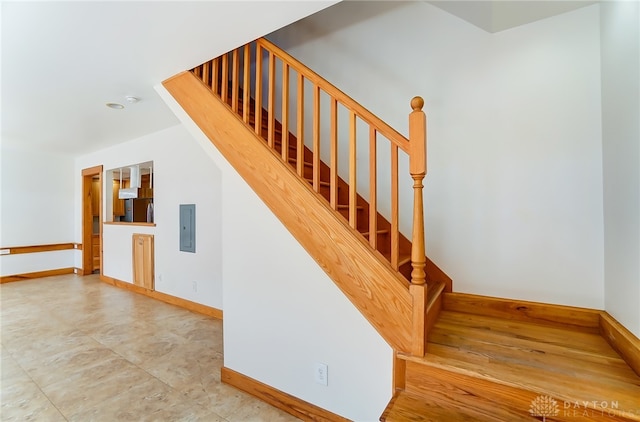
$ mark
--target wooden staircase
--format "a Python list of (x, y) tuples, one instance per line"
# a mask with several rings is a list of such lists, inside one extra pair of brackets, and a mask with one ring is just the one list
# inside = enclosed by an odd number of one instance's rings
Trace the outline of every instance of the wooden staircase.
[[(245, 96), (242, 86), (235, 87), (228, 81), (224, 90), (222, 86), (223, 73), (221, 60), (216, 65), (211, 64), (207, 71), (204, 64), (191, 70), (198, 78), (209, 81), (208, 87), (240, 117), (245, 117), (245, 123), (259, 135), (260, 139), (282, 157), (291, 170), (296, 173), (324, 198), (329, 205), (332, 201), (331, 194), (331, 166), (315, 155), (311, 149), (298, 141), (297, 137), (287, 130), (287, 136), (283, 137), (282, 123), (276, 119), (271, 119), (267, 108), (260, 107), (260, 118), (256, 120), (256, 102), (252, 95)], [(392, 262), (392, 224), (376, 210), (372, 210), (368, 201), (355, 191), (355, 207), (350, 204), (350, 184), (340, 176), (336, 176), (336, 203), (335, 210), (348, 222), (353, 219), (355, 228), (369, 243), (374, 244), (376, 249), (388, 262)], [(398, 270), (409, 283), (411, 279), (411, 259), (412, 243), (402, 233), (398, 233), (398, 248), (397, 264)], [(432, 292), (441, 291), (451, 288), (451, 281), (427, 256), (427, 272), (433, 274)], [(371, 226), (370, 219), (375, 219), (375, 240), (371, 240), (370, 230)], [(317, 186), (314, 181), (314, 166), (319, 166)], [(210, 79), (215, 77), (219, 80), (217, 87)], [(220, 71), (212, 72), (214, 66), (218, 67)], [(203, 75), (208, 71), (208, 78)], [(255, 124), (260, 124), (259, 130)], [(248, 106), (245, 110), (245, 101)]]
[[(436, 320), (441, 292), (451, 290), (451, 279), (425, 255), (422, 181), (426, 174), (426, 119), (422, 111), (423, 101), (418, 96), (412, 100), (409, 121), (410, 141), (356, 102), (267, 40), (260, 39), (251, 44), (244, 46), (167, 80), (163, 84), (223, 155), (328, 274), (351, 301), (395, 350), (423, 356), (429, 324)], [(408, 157), (414, 203), (406, 209), (412, 233), (410, 241), (401, 232), (399, 186), (402, 179), (399, 170), (402, 157)], [(387, 182), (378, 177), (378, 144), (386, 149), (391, 172), (384, 171)], [(356, 158), (357, 142), (366, 142), (370, 154)], [(365, 181), (366, 200), (359, 190), (359, 180)], [(382, 216), (381, 204), (391, 209), (388, 218)], [(320, 111), (324, 99), (329, 99), (330, 110)], [(348, 125), (338, 123), (346, 111)], [(289, 102), (300, 105), (293, 115)], [(364, 166), (368, 174), (367, 178), (359, 179)], [(345, 154), (340, 138), (349, 146)], [(380, 199), (380, 188), (389, 199)], [(235, 138), (231, 144), (228, 139), (231, 132)], [(252, 139), (262, 140), (262, 148), (256, 143)], [(303, 190), (297, 189), (301, 182), (307, 187)], [(348, 164), (339, 164), (338, 155)], [(276, 110), (276, 96), (281, 103)]]
[[(640, 421), (640, 341), (601, 311), (472, 296), (452, 293), (451, 279), (424, 255), (424, 249), (416, 248), (414, 239), (424, 243), (419, 236), (410, 240), (399, 232), (396, 214), (387, 219), (378, 209), (374, 192), (366, 200), (355, 188), (355, 169), (342, 179), (335, 168), (336, 158), (332, 149), (330, 160), (321, 160), (319, 139), (314, 136), (312, 148), (301, 139), (303, 115), (298, 109), (298, 128), (292, 131), (287, 100), (282, 99), (283, 112), (275, 118), (275, 57), (284, 57), (281, 71), (283, 98), (287, 98), (289, 82), (287, 68), (295, 68), (293, 59), (264, 40), (257, 41), (263, 47), (244, 46), (163, 83), (216, 146), (320, 264), (396, 352), (394, 375), (395, 392), (380, 421), (428, 421), (611, 420)], [(298, 68), (298, 103), (304, 103), (302, 72), (313, 82), (314, 104), (319, 104), (320, 78), (305, 68)], [(264, 108), (260, 72), (262, 67), (268, 68), (268, 97)], [(354, 110), (361, 110), (345, 95), (329, 87), (332, 96), (346, 102)], [(419, 120), (414, 107), (409, 126), (420, 126)], [(414, 224), (422, 219), (420, 195), (418, 217), (414, 216)], [(332, 119), (332, 142), (338, 136)], [(426, 285), (419, 282), (423, 269)], [(319, 127), (315, 110), (314, 131)], [(266, 57), (260, 49), (269, 49)], [(283, 197), (290, 203), (283, 207)], [(375, 142), (376, 129), (371, 130)]]

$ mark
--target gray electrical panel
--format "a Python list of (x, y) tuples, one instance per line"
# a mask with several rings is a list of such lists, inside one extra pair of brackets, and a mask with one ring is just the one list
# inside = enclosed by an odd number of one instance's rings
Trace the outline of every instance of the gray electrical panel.
[(180, 251), (190, 252), (195, 253), (195, 204), (180, 204)]

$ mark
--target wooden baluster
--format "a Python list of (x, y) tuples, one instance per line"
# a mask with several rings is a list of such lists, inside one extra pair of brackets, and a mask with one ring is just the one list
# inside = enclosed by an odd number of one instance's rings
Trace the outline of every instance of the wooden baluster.
[(289, 68), (288, 63), (282, 62), (282, 114), (281, 135), (282, 157), (285, 163), (288, 163), (289, 157), (289, 95)]
[(331, 144), (330, 151), (330, 206), (335, 210), (337, 210), (337, 194), (338, 178), (337, 174), (338, 162), (338, 132), (337, 127), (338, 123), (337, 106), (337, 101), (335, 98), (331, 98), (330, 135), (330, 140)]
[(212, 81), (211, 85), (213, 93), (219, 96), (219, 58), (216, 58), (212, 60)]
[(349, 155), (349, 223), (351, 227), (355, 229), (357, 226), (357, 178), (356, 155), (356, 115), (354, 111), (350, 111), (350, 132)]
[(313, 118), (313, 187), (314, 191), (319, 192), (320, 190), (320, 88), (318, 85), (314, 85), (314, 98), (313, 100), (314, 104), (313, 109), (314, 113)]
[(221, 65), (222, 69), (221, 70), (221, 97), (223, 101), (228, 104), (229, 101), (228, 96), (229, 71), (228, 60), (228, 53), (222, 56)]
[(369, 221), (369, 244), (375, 249), (377, 249), (377, 140), (376, 142), (377, 133), (374, 126), (370, 125), (369, 146), (369, 170), (370, 176)]
[(212, 62), (207, 62), (202, 65), (203, 70), (202, 79), (204, 83), (208, 86), (209, 86), (210, 67), (211, 63)]
[(250, 70), (251, 66), (250, 53), (250, 45), (246, 44), (244, 47), (243, 82), (243, 121), (247, 124), (249, 124), (250, 112)]
[(304, 171), (304, 99), (304, 76), (298, 71), (297, 98), (297, 154), (296, 161), (297, 167), (297, 172), (300, 177), (303, 177)]
[(393, 269), (398, 270), (399, 268), (399, 189), (398, 150), (399, 149), (397, 145), (391, 142), (391, 223), (391, 243), (390, 247), (391, 259), (390, 261)]
[(232, 82), (232, 111), (237, 114), (238, 110), (239, 85), (239, 49), (233, 50), (232, 61), (232, 74), (231, 78)]
[(425, 268), (426, 264), (423, 204), (423, 180), (426, 174), (426, 118), (422, 108), (425, 101), (419, 97), (414, 97), (411, 102), (412, 111), (409, 117), (410, 163), (410, 173), (413, 180), (414, 198), (412, 243), (411, 262), (412, 266), (410, 292), (412, 296), (413, 311), (412, 355), (417, 356), (423, 356), (425, 351), (427, 336), (426, 328), (427, 306), (427, 289)]
[(267, 141), (270, 148), (274, 148), (275, 122), (275, 56), (273, 52), (269, 52), (268, 67), (268, 97), (267, 114), (268, 118), (267, 127)]
[(255, 128), (254, 126), (255, 131), (258, 136), (262, 136), (262, 61), (263, 57), (262, 52), (262, 48), (258, 43), (256, 46), (256, 59), (255, 63), (256, 69), (255, 92), (255, 113), (254, 120)]
[(203, 77), (202, 76), (202, 65), (201, 65), (194, 68), (194, 75), (199, 78)]

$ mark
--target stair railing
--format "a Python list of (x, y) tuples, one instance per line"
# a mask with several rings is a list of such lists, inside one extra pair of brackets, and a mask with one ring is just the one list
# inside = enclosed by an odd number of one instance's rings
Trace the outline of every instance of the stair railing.
[[(268, 40), (262, 38), (194, 68), (193, 72), (258, 134), (266, 139), (269, 147), (275, 150), (279, 147), (282, 160), (286, 163), (295, 161), (295, 172), (301, 177), (305, 177), (305, 149), (312, 150), (310, 185), (315, 192), (328, 188), (330, 208), (339, 211), (338, 172), (338, 107), (345, 109), (349, 117), (348, 135), (349, 139), (348, 166), (345, 178), (348, 184), (348, 224), (358, 231), (358, 208), (356, 143), (358, 122), (364, 122), (368, 128), (369, 157), (368, 210), (368, 241), (373, 250), (381, 250), (378, 239), (379, 204), (378, 195), (377, 146), (379, 137), (387, 138), (390, 146), (390, 239), (386, 255), (393, 269), (399, 271), (401, 264), (401, 235), (399, 227), (399, 155), (401, 151), (409, 156), (410, 175), (413, 180), (413, 219), (410, 258), (411, 268), (409, 289), (413, 302), (413, 331), (411, 354), (420, 356), (424, 355), (426, 336), (427, 287), (423, 209), (423, 180), (426, 174), (426, 118), (422, 109), (424, 102), (419, 96), (411, 100), (412, 111), (409, 117), (409, 140), (343, 92)], [(321, 151), (326, 146), (321, 144), (321, 97), (329, 100), (329, 182), (322, 181)], [(305, 122), (311, 112), (312, 139), (306, 141)], [(305, 107), (305, 91), (312, 90), (311, 107)], [(281, 133), (280, 145), (276, 145), (276, 129)], [(291, 114), (292, 102), (296, 105), (295, 116)], [(288, 154), (295, 148), (295, 160)], [(276, 110), (276, 98), (280, 99), (280, 107)], [(289, 144), (292, 139), (296, 144), (293, 149)], [(292, 129), (295, 136), (287, 136)]]

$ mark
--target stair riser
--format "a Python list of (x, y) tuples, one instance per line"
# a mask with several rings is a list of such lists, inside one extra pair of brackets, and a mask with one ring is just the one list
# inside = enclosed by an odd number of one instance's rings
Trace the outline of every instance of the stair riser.
[[(534, 400), (545, 393), (501, 384), (473, 376), (448, 371), (444, 369), (409, 361), (407, 365), (406, 382), (406, 391), (456, 408), (461, 408), (467, 413), (476, 412), (491, 421), (494, 417), (505, 421), (534, 420), (529, 412)], [(609, 414), (606, 409), (589, 409), (582, 407), (574, 409), (571, 403), (566, 403), (561, 399), (555, 397), (558, 407), (558, 415), (546, 418), (547, 421), (602, 421), (604, 417), (609, 421), (631, 421), (636, 419), (627, 417), (620, 412)]]

